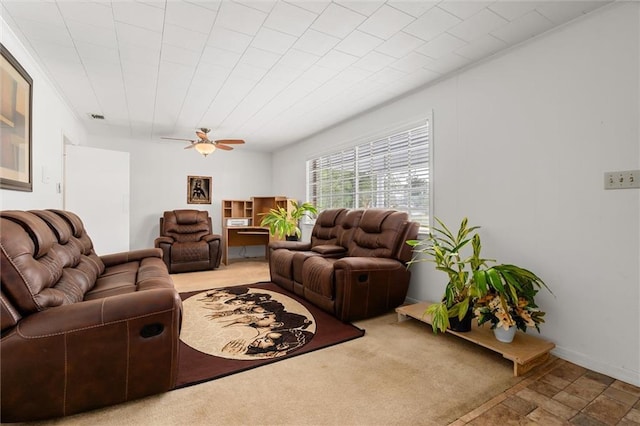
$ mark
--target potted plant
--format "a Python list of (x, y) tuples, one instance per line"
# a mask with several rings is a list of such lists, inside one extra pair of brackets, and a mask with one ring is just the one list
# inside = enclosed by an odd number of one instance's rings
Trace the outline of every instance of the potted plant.
[[(471, 326), (473, 301), (484, 294), (486, 290), (475, 279), (475, 275), (481, 268), (486, 266), (487, 259), (480, 258), (481, 246), (480, 236), (474, 232), (479, 226), (468, 226), (468, 219), (464, 217), (456, 234), (452, 233), (443, 222), (435, 218), (440, 227), (434, 227), (425, 240), (410, 240), (406, 243), (413, 247), (414, 256), (408, 265), (418, 262), (429, 261), (436, 263), (436, 269), (445, 272), (448, 277), (444, 295), (441, 301), (430, 305), (424, 315), (430, 315), (434, 332), (443, 332), (450, 327), (458, 331), (469, 331)], [(469, 243), (472, 252), (468, 255), (462, 253), (469, 250)]]
[(263, 214), (264, 216), (261, 222), (261, 226), (269, 228), (271, 234), (278, 237), (296, 241), (301, 238), (301, 231), (299, 227), (299, 222), (304, 216), (313, 217), (318, 214), (315, 206), (308, 202), (300, 204), (293, 200), (291, 202), (291, 211), (285, 208), (280, 206), (273, 208), (267, 213)]
[[(435, 218), (440, 227), (434, 227), (425, 240), (411, 240), (406, 242), (413, 247), (414, 257), (408, 264), (423, 261), (433, 261), (436, 265), (436, 269), (445, 272), (449, 279), (441, 302), (429, 305), (424, 315), (431, 315), (433, 332), (444, 332), (448, 327), (460, 331), (469, 331), (472, 317), (477, 317), (479, 326), (489, 321), (498, 333), (503, 329), (513, 334), (517, 328), (526, 332), (527, 327), (535, 327), (539, 332), (539, 324), (544, 322), (544, 312), (540, 311), (534, 300), (539, 289), (544, 288), (550, 291), (544, 282), (533, 272), (515, 265), (503, 264), (488, 266), (486, 262), (495, 262), (495, 260), (480, 258), (481, 245), (479, 233), (474, 233), (478, 226), (469, 227), (467, 218), (463, 218), (457, 234), (453, 234), (439, 219)], [(462, 321), (466, 316), (466, 324), (462, 329), (455, 329), (455, 321)], [(472, 251), (470, 255), (464, 255), (462, 250), (470, 244)]]
[(486, 289), (486, 293), (475, 301), (474, 313), (479, 325), (490, 322), (498, 340), (508, 343), (512, 341), (517, 328), (526, 333), (528, 327), (534, 327), (540, 332), (539, 324), (544, 323), (545, 312), (541, 311), (535, 303), (535, 296), (542, 287), (551, 292), (545, 283), (534, 273), (526, 269), (514, 265), (502, 264), (493, 266), (485, 271), (481, 271), (476, 275), (476, 279), (482, 282), (481, 286)]

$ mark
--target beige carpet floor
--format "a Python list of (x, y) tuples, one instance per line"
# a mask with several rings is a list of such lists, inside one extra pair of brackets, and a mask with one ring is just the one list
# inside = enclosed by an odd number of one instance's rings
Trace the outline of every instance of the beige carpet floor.
[[(359, 339), (216, 380), (127, 403), (61, 419), (36, 423), (43, 425), (340, 425), (446, 425), (514, 385), (522, 379), (512, 377), (512, 364), (501, 356), (450, 335), (434, 335), (429, 326), (413, 320), (399, 323), (394, 312), (383, 316), (355, 323), (366, 330), (365, 336)], [(174, 275), (174, 281), (180, 292), (269, 280), (267, 263), (250, 261), (234, 263), (214, 271)]]

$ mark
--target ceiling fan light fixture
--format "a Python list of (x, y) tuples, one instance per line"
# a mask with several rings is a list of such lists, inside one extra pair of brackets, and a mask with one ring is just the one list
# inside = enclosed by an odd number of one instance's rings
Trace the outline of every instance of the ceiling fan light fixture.
[(204, 142), (199, 142), (195, 144), (194, 145), (194, 149), (205, 157), (215, 151), (216, 147), (214, 143), (210, 142), (208, 142), (202, 141)]

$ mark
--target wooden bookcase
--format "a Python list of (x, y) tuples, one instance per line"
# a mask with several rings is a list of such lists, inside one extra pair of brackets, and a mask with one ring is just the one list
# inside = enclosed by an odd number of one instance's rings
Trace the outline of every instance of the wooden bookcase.
[(267, 197), (253, 197), (249, 200), (222, 200), (222, 213), (223, 247), (222, 263), (228, 264), (228, 259), (229, 247), (250, 246), (264, 246), (265, 250), (265, 258), (268, 258), (268, 243), (275, 238), (269, 235), (269, 228), (261, 227), (260, 225), (263, 213), (268, 213), (270, 209), (280, 206), (289, 209), (291, 200), (283, 196), (271, 196)]

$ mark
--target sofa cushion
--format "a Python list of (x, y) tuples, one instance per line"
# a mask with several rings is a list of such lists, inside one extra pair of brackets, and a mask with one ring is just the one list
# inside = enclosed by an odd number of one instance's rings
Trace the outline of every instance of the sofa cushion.
[(375, 209), (364, 210), (358, 226), (353, 233), (353, 237), (348, 247), (349, 251), (348, 256), (359, 257), (369, 257), (396, 258), (401, 238), (406, 236), (404, 230), (407, 225), (408, 218), (408, 214), (405, 212)]

